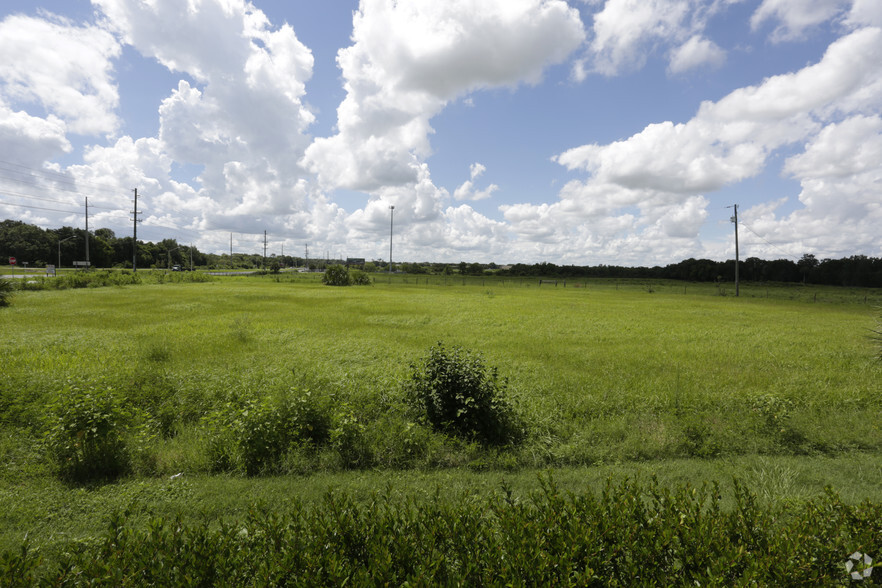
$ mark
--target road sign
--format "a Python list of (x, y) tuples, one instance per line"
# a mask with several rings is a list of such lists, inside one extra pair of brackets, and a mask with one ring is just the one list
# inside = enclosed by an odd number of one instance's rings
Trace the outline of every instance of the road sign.
[(16, 258), (14, 257), (10, 257), (9, 260), (9, 264), (11, 265), (15, 265), (16, 263)]

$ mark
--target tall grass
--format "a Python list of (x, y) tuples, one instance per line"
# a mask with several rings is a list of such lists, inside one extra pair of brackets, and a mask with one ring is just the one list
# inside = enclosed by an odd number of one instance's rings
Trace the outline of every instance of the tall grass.
[[(205, 450), (203, 443), (184, 456), (174, 438), (183, 431), (197, 438), (203, 419), (238, 397), (264, 398), (292, 388), (307, 389), (328, 405), (328, 419), (356, 405), (362, 450), (361, 467), (428, 467), (485, 463), (491, 467), (597, 464), (617, 461), (766, 454), (834, 454), (854, 450), (877, 451), (882, 445), (882, 431), (874, 425), (880, 415), (880, 364), (866, 332), (875, 323), (871, 310), (862, 304), (830, 304), (775, 298), (740, 298), (606, 288), (501, 288), (491, 291), (470, 286), (408, 288), (380, 283), (369, 289), (330, 289), (309, 281), (279, 281), (267, 277), (217, 279), (207, 283), (154, 284), (128, 288), (28, 292), (0, 314), (4, 368), (0, 378), (0, 420), (38, 432), (41, 407), (65, 386), (107, 382), (127, 401), (145, 409), (161, 431), (152, 449), (160, 472), (175, 473), (183, 464), (208, 463), (193, 452)], [(476, 351), (509, 382), (509, 397), (528, 427), (526, 441), (499, 454), (423, 428), (408, 418), (401, 384), (410, 377), (408, 366), (438, 341)], [(313, 465), (341, 462), (315, 457)]]
[(845, 563), (854, 552), (878, 554), (882, 545), (882, 505), (869, 503), (845, 505), (833, 491), (789, 509), (761, 504), (744, 485), (734, 484), (733, 508), (723, 509), (720, 486), (663, 488), (653, 481), (647, 484), (608, 482), (600, 492), (563, 493), (551, 479), (543, 479), (541, 490), (523, 499), (506, 487), (487, 496), (458, 495), (438, 487), (429, 501), (403, 501), (379, 492), (363, 502), (341, 493), (329, 493), (319, 506), (308, 508), (295, 498), (281, 515), (257, 508), (237, 521), (213, 526), (151, 516), (144, 524), (132, 523), (131, 512), (114, 516), (103, 535), (87, 543), (69, 544), (58, 561), (45, 563), (25, 542), (18, 551), (0, 552), (0, 582), (7, 586), (110, 584), (117, 586), (162, 585), (439, 585), (622, 586), (691, 585), (714, 586), (751, 585), (799, 586), (842, 585), (851, 579)]

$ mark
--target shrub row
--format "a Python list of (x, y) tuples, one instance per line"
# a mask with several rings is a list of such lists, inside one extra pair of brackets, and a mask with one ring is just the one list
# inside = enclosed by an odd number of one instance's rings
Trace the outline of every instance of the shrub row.
[(69, 289), (135, 285), (145, 283), (159, 283), (206, 282), (214, 279), (211, 275), (201, 272), (175, 272), (171, 273), (150, 271), (140, 272), (134, 272), (130, 270), (90, 270), (59, 274), (54, 277), (48, 277), (36, 275), (27, 279), (17, 280), (15, 286), (22, 290), (62, 290)]
[[(845, 563), (854, 552), (882, 554), (882, 505), (870, 503), (854, 506), (843, 503), (832, 491), (785, 511), (782, 506), (759, 506), (755, 496), (736, 481), (733, 508), (722, 509), (719, 486), (660, 488), (655, 482), (608, 484), (600, 493), (561, 494), (551, 480), (543, 479), (542, 490), (521, 501), (506, 490), (484, 497), (450, 496), (437, 489), (432, 498), (421, 502), (382, 495), (362, 504), (345, 495), (329, 494), (321, 505), (307, 509), (295, 501), (288, 513), (282, 515), (254, 510), (242, 521), (217, 526), (158, 518), (139, 525), (117, 515), (102, 538), (65, 549), (60, 561), (45, 561), (27, 546), (0, 556), (0, 584), (9, 586), (142, 585), (278, 586), (282, 585), (655, 586), (719, 586), (752, 585), (797, 586), (842, 585), (851, 579)], [(850, 571), (863, 575), (866, 566), (861, 559)]]
[[(385, 414), (397, 413), (398, 418), (376, 425), (377, 431), (368, 432), (362, 418), (343, 400), (332, 400), (332, 395), (315, 395), (302, 388), (234, 391), (217, 405), (205, 407), (200, 417), (188, 416), (197, 427), (211, 471), (240, 472), (250, 476), (313, 470), (321, 464), (345, 469), (374, 466), (376, 453), (388, 465), (397, 467), (423, 459), (429, 451), (428, 428), (436, 429), (442, 439), (457, 438), (454, 442), (494, 447), (522, 439), (523, 427), (504, 396), (505, 383), (474, 354), (457, 348), (448, 352), (440, 343), (421, 364), (415, 366), (410, 380), (404, 384), (411, 407), (410, 421), (402, 404), (386, 407)], [(156, 438), (171, 439), (186, 410), (172, 385), (160, 374), (146, 373), (130, 381), (128, 398), (103, 381), (89, 386), (67, 385), (49, 402), (44, 430), (45, 446), (60, 478), (71, 483), (86, 483), (101, 479), (112, 479), (132, 471), (135, 461), (143, 466), (134, 471), (154, 472), (156, 456), (151, 456), (149, 446)]]

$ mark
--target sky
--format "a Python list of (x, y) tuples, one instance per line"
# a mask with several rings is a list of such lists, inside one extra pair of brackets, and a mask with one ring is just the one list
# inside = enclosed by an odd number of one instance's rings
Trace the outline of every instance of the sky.
[(732, 259), (735, 254), (735, 204), (741, 258), (882, 256), (882, 2), (875, 0), (285, 0), (3, 0), (0, 9), (0, 216), (48, 228), (85, 227), (88, 200), (88, 229), (111, 228), (119, 238), (133, 234), (133, 190), (138, 189), (138, 240), (174, 239), (207, 252), (262, 252), (273, 254), (389, 259), (391, 239), (393, 261), (414, 261), (649, 266), (695, 258)]

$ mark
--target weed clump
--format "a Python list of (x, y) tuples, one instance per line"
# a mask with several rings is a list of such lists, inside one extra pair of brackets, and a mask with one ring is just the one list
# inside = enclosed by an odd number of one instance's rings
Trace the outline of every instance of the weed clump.
[(114, 479), (129, 472), (131, 468), (130, 452), (126, 442), (126, 435), (130, 416), (119, 403), (110, 389), (100, 387), (85, 389), (66, 387), (49, 407), (49, 419), (45, 440), (47, 451), (57, 469), (58, 476), (67, 482), (78, 483)]
[(14, 292), (14, 284), (10, 280), (4, 279), (0, 279), (0, 307), (8, 306)]
[(486, 445), (504, 445), (520, 441), (524, 435), (523, 425), (506, 397), (507, 382), (499, 377), (497, 368), (487, 368), (480, 356), (459, 347), (446, 348), (440, 343), (430, 348), (428, 356), (421, 361), (411, 365), (412, 371), (411, 378), (405, 384), (405, 394), (408, 402), (435, 430)]
[(260, 399), (249, 398), (240, 403), (229, 402), (219, 411), (206, 417), (205, 424), (208, 437), (209, 458), (214, 471), (229, 471), (241, 468), (247, 475), (252, 476), (279, 472), (285, 456), (291, 449), (302, 445), (317, 447), (328, 442), (331, 431), (331, 419), (327, 408), (323, 406), (307, 391), (302, 393), (292, 389), (288, 394)]

